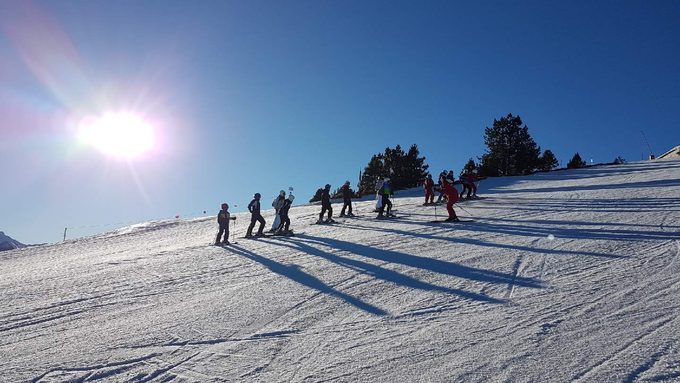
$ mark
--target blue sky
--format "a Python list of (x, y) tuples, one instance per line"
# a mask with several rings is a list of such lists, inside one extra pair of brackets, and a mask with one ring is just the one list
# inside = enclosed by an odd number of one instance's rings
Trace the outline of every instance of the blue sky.
[[(446, 1), (73, 1), (49, 2), (3, 1), (0, 5), (0, 147), (0, 230), (24, 243), (57, 242), (67, 226), (74, 237), (111, 229), (117, 224), (169, 217), (215, 214), (224, 200), (240, 212), (256, 191), (268, 202), (281, 190), (293, 186), (299, 202), (309, 199), (318, 186), (354, 181), (371, 156), (388, 146), (417, 144), (433, 170), (460, 169), (467, 159), (484, 153), (483, 129), (508, 113), (519, 114), (542, 149), (551, 149), (564, 165), (577, 150), (587, 161), (608, 162), (620, 155), (633, 161), (649, 154), (640, 134), (643, 129), (656, 155), (680, 143), (680, 22), (680, 1), (492, 1), (470, 2)], [(76, 134), (82, 117), (123, 110), (141, 115), (155, 127), (157, 140), (154, 150), (130, 161), (110, 157), (79, 141)]]

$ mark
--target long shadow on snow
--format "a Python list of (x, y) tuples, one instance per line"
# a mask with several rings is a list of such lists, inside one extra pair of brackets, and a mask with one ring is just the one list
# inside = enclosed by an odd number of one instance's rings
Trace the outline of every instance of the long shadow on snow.
[(668, 179), (664, 180), (645, 181), (627, 183), (605, 184), (586, 185), (574, 186), (550, 187), (538, 188), (514, 189), (491, 188), (488, 190), (495, 194), (516, 193), (543, 192), (564, 192), (581, 191), (604, 190), (609, 190), (635, 188), (650, 188), (669, 187), (680, 186), (680, 179)]
[[(282, 239), (282, 242), (272, 241), (270, 243), (285, 247), (323, 258), (331, 262), (365, 274), (371, 275), (379, 279), (412, 288), (430, 291), (437, 291), (459, 296), (463, 298), (480, 301), (488, 303), (505, 303), (505, 301), (480, 294), (474, 293), (459, 289), (455, 289), (431, 284), (389, 269), (380, 266), (357, 260), (342, 257), (309, 245), (313, 244), (331, 246), (325, 241), (348, 243), (348, 242), (333, 240), (305, 235), (299, 235), (292, 238)], [(386, 253), (381, 256), (375, 255), (371, 258), (389, 260), (393, 263), (394, 253), (399, 254), (396, 259), (407, 257), (414, 257), (409, 255), (366, 246), (362, 246), (369, 249), (372, 254)], [(342, 249), (334, 244), (334, 248), (350, 251), (355, 254), (362, 256), (366, 256), (365, 252), (360, 252), (356, 249), (350, 250), (344, 247)], [(444, 262), (442, 261), (428, 260), (431, 262)], [(509, 279), (502, 282), (507, 284)], [(283, 241), (292, 243), (293, 244), (283, 243)], [(457, 265), (454, 267), (463, 267)]]
[[(519, 286), (526, 287), (539, 288), (543, 287), (541, 281), (531, 278), (515, 276), (511, 274), (481, 269), (462, 265), (452, 262), (440, 260), (403, 253), (392, 250), (386, 250), (332, 238), (314, 237), (306, 235), (300, 235), (297, 237), (313, 242), (356, 254), (357, 255), (386, 262), (401, 264), (434, 272), (486, 283), (505, 284), (513, 283)], [(391, 229), (383, 229), (388, 232)], [(345, 224), (345, 226), (353, 226)]]
[[(499, 233), (532, 237), (545, 237), (551, 234), (559, 238), (604, 240), (623, 241), (648, 240), (663, 240), (680, 239), (680, 232), (648, 231), (628, 230), (576, 228), (549, 227), (533, 226), (542, 224), (543, 222), (536, 220), (517, 220), (501, 218), (484, 217), (483, 221), (489, 221), (508, 222), (513, 224), (511, 225), (484, 222), (483, 225), (472, 225), (465, 228), (472, 231)], [(559, 221), (552, 221), (557, 222), (561, 225), (567, 225), (578, 226), (579, 222)]]
[(299, 265), (286, 265), (261, 256), (251, 251), (236, 245), (232, 245), (227, 248), (237, 254), (263, 265), (275, 273), (286, 277), (300, 284), (326, 294), (337, 297), (358, 308), (371, 314), (382, 316), (389, 314), (387, 312), (377, 307), (363, 301), (357, 298), (339, 291), (324, 283), (317, 278), (299, 269)]
[[(609, 254), (583, 251), (576, 251), (552, 249), (530, 247), (526, 246), (501, 244), (483, 241), (478, 239), (465, 238), (461, 237), (446, 237), (396, 229), (361, 226), (361, 225), (345, 224), (342, 226), (358, 230), (375, 231), (381, 231), (406, 236), (411, 236), (420, 238), (440, 240), (485, 247), (491, 247), (543, 254), (570, 255), (583, 256), (591, 256), (609, 258), (626, 258), (625, 256), (621, 256)], [(434, 223), (413, 221), (409, 221), (409, 224), (441, 228), (442, 223)], [(479, 227), (478, 223), (464, 223), (465, 230), (471, 230), (472, 227)], [(448, 224), (452, 226), (458, 224)], [(531, 237), (540, 237), (534, 235)]]
[[(545, 198), (532, 198), (508, 197), (507, 199), (490, 202), (484, 201), (480, 204), (472, 205), (476, 208), (483, 209), (496, 209), (501, 208), (507, 210), (542, 211), (570, 212), (575, 211), (603, 212), (614, 213), (622, 212), (623, 213), (654, 212), (665, 211), (663, 212), (680, 211), (677, 207), (680, 206), (680, 198), (641, 198), (619, 199), (585, 199)], [(518, 200), (525, 203), (518, 205), (514, 203)]]

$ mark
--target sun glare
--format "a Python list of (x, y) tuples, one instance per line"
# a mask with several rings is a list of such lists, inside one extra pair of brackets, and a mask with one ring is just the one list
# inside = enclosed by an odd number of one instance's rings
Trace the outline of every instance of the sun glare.
[(110, 113), (97, 117), (90, 117), (86, 118), (80, 123), (79, 136), (82, 141), (93, 146), (105, 154), (120, 158), (131, 159), (135, 158), (152, 149), (154, 144), (154, 133), (152, 125), (139, 116), (131, 113), (123, 112), (118, 113)]

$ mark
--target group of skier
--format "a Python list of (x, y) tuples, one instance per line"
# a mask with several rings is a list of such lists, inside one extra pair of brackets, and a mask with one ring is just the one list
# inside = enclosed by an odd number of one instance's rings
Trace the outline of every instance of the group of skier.
[[(452, 206), (461, 198), (475, 199), (477, 189), (475, 182), (479, 179), (475, 171), (465, 171), (456, 182), (454, 178), (453, 171), (442, 171), (436, 185), (430, 173), (423, 182), (425, 193), (425, 206), (440, 203), (445, 199), (448, 215), (446, 222), (455, 222), (459, 220)], [(294, 200), (294, 196), (290, 192), (286, 198), (286, 192), (283, 189), (272, 203), (276, 213), (274, 222), (269, 232), (275, 235), (292, 235), (290, 228), (289, 210)], [(377, 219), (386, 219), (395, 217), (392, 211), (392, 203), (390, 199), (394, 194), (389, 177), (379, 177), (376, 181), (375, 187), (376, 193), (376, 205)], [(248, 209), (251, 214), (251, 221), (244, 238), (260, 237), (265, 235), (263, 231), (266, 223), (261, 214), (260, 193), (255, 193), (253, 200), (248, 204)], [(229, 244), (229, 222), (237, 218), (230, 216), (228, 204), (224, 203), (218, 215), (219, 230), (215, 244)], [(321, 211), (316, 224), (334, 223), (331, 201), (331, 185), (327, 183), (321, 191)], [(343, 197), (343, 206), (339, 217), (354, 217), (352, 210), (352, 198), (356, 197), (356, 193), (350, 188), (350, 182), (346, 181), (338, 192)], [(463, 188), (459, 196), (455, 183), (462, 184)], [(257, 222), (259, 226), (256, 235), (252, 233)], [(434, 201), (435, 191), (440, 193), (436, 203)], [(467, 197), (462, 196), (467, 190)], [(225, 237), (221, 240), (223, 233)]]

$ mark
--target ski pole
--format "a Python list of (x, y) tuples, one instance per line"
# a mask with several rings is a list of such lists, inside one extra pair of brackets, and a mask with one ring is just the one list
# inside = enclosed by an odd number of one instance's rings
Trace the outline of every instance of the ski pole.
[(472, 216), (469, 211), (461, 206), (457, 206), (464, 211), (472, 218)]

